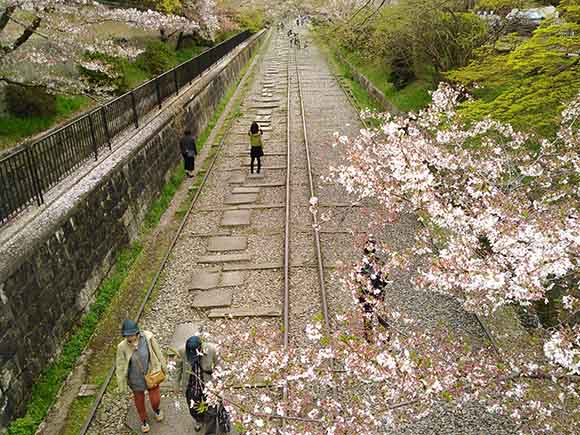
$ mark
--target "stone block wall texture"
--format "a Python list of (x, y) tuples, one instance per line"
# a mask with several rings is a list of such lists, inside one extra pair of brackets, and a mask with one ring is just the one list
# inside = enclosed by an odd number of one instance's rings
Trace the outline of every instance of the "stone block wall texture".
[(342, 58), (341, 61), (348, 65), (350, 69), (354, 79), (364, 88), (373, 99), (377, 102), (388, 112), (392, 114), (399, 114), (400, 110), (394, 106), (376, 86), (366, 77), (362, 74), (349, 62)]
[(0, 432), (4, 430), (12, 419), (23, 414), (33, 384), (41, 372), (58, 354), (67, 338), (92, 300), (97, 288), (112, 266), (119, 251), (134, 240), (148, 208), (159, 195), (171, 173), (181, 161), (178, 144), (183, 128), (187, 125), (197, 134), (203, 131), (228, 88), (237, 80), (243, 67), (257, 48), (259, 38), (253, 41), (230, 62), (221, 73), (181, 107), (186, 110), (174, 110), (175, 116), (160, 129), (138, 145), (128, 158), (105, 175), (97, 186), (86, 195), (41, 238), (34, 240), (35, 248), (19, 259), (0, 280)]

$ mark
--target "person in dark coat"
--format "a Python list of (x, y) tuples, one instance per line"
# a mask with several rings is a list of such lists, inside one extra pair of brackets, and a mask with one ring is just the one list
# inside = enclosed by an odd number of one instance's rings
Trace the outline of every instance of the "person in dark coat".
[(254, 162), (257, 161), (257, 172), (259, 175), (261, 168), (261, 157), (264, 155), (262, 138), (263, 132), (255, 120), (251, 125), (249, 132), (250, 140), (250, 153), (251, 161), (250, 166), (252, 175), (254, 172)]
[(180, 142), (180, 148), (184, 161), (184, 166), (186, 173), (188, 177), (193, 177), (193, 173), (195, 164), (195, 157), (197, 154), (196, 144), (192, 134), (190, 130), (186, 130)]
[(378, 258), (376, 256), (376, 243), (374, 239), (369, 238), (364, 249), (364, 254), (361, 267), (359, 270), (359, 275), (361, 279), (358, 297), (358, 301), (363, 311), (364, 317), (363, 323), (365, 339), (370, 343), (372, 340), (373, 322), (375, 314), (380, 325), (386, 329), (389, 325), (387, 321), (380, 315), (375, 312), (378, 304), (384, 302), (385, 296), (385, 289), (387, 282), (382, 273)]
[(202, 429), (202, 422), (204, 426), (204, 435), (212, 435), (230, 433), (232, 429), (229, 415), (222, 402), (216, 406), (206, 407), (201, 406), (207, 401), (207, 392), (204, 385), (211, 381), (213, 372), (219, 362), (218, 347), (213, 343), (202, 341), (201, 336), (193, 335), (186, 342), (185, 353), (181, 358), (181, 384), (185, 389), (185, 394), (190, 414), (194, 421), (194, 427), (197, 433)]

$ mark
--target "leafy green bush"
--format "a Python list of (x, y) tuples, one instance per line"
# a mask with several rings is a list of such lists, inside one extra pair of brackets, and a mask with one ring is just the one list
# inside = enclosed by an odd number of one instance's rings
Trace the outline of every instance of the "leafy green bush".
[(546, 136), (554, 135), (560, 113), (565, 103), (571, 100), (580, 90), (580, 65), (577, 57), (567, 55), (580, 51), (580, 39), (576, 36), (580, 31), (580, 25), (575, 23), (548, 24), (537, 29), (532, 37), (507, 54), (496, 54), (490, 46), (480, 51), (476, 60), (466, 67), (447, 74), (448, 78), (469, 88), (477, 99), (462, 104), (461, 114), (468, 120), (477, 120), (487, 116), (509, 123), (520, 129), (532, 130)]
[(253, 8), (251, 9), (246, 9), (241, 12), (238, 18), (240, 28), (249, 30), (252, 32), (256, 32), (263, 28), (265, 23), (265, 14), (263, 9), (257, 8)]
[(139, 68), (147, 72), (152, 76), (157, 76), (170, 69), (176, 65), (175, 53), (170, 49), (166, 43), (158, 40), (153, 40), (148, 42), (145, 51), (138, 56), (136, 63)]
[(580, 0), (561, 0), (558, 10), (559, 9), (561, 13), (563, 18), (567, 21), (576, 23), (580, 23)]
[(507, 15), (513, 8), (521, 9), (525, 6), (526, 2), (523, 0), (478, 0), (476, 7), (477, 10), (488, 11), (493, 11), (500, 15)]
[(5, 97), (7, 109), (10, 114), (23, 118), (28, 117), (52, 117), (56, 115), (56, 96), (48, 93), (44, 87), (31, 87), (15, 85), (7, 85), (5, 92)]

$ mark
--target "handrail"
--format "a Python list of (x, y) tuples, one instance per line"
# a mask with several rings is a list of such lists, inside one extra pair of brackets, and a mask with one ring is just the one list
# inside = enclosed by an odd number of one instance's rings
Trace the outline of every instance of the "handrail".
[(235, 48), (250, 37), (251, 33), (247, 30), (228, 39), (150, 80), (96, 108), (92, 109), (39, 138), (32, 143), (0, 157), (0, 226), (5, 224), (33, 204), (42, 205), (44, 201), (44, 194), (69, 175), (81, 165), (91, 158), (98, 160), (100, 154), (112, 152), (112, 141), (132, 126), (139, 129), (139, 123), (154, 110), (159, 110), (166, 101), (206, 71)]

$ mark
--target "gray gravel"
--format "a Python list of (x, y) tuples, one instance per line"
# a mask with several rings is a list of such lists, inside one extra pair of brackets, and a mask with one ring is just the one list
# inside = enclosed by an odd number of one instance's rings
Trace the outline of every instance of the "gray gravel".
[[(249, 246), (245, 252), (252, 256), (252, 263), (281, 262), (283, 253), (284, 209), (252, 210), (251, 226), (227, 229), (219, 227), (222, 212), (193, 212), (163, 274), (158, 297), (141, 323), (143, 328), (154, 331), (163, 346), (167, 344), (177, 324), (193, 320), (205, 321), (208, 332), (218, 338), (226, 330), (280, 330), (280, 319), (207, 320), (205, 311), (192, 309), (189, 302), (192, 296), (187, 284), (192, 271), (205, 267), (196, 263), (198, 256), (206, 254), (207, 234), (222, 233), (248, 236)], [(344, 146), (332, 147), (335, 131), (351, 135), (356, 134), (360, 127), (357, 115), (335, 81), (318, 49), (311, 44), (308, 49), (298, 51), (298, 63), (301, 76), (316, 191), (322, 204), (354, 202), (341, 187), (321, 181), (320, 176), (327, 176), (329, 166), (340, 164), (344, 154)], [(292, 61), (290, 70), (291, 82), (292, 175), (291, 246), (290, 298), (290, 337), (292, 345), (306, 345), (303, 332), (305, 324), (320, 312), (318, 274), (313, 246), (312, 221), (308, 206), (310, 194), (306, 176), (304, 142), (294, 66)], [(322, 226), (325, 231), (339, 231), (339, 234), (320, 234), (325, 266), (325, 282), (332, 315), (352, 308), (354, 303), (350, 294), (342, 288), (333, 277), (333, 266), (339, 261), (349, 265), (356, 261), (361, 252), (363, 238), (360, 233), (368, 231), (373, 211), (372, 203), (364, 203), (362, 207), (323, 207), (321, 211), (331, 211), (334, 219)], [(237, 172), (223, 171), (248, 162), (248, 157), (237, 157), (238, 153), (247, 152), (247, 131), (253, 116), (249, 109), (261, 93), (263, 79), (270, 63), (285, 60), (279, 54), (279, 47), (284, 47), (288, 41), (283, 37), (272, 42), (256, 73), (254, 82), (242, 108), (243, 114), (226, 139), (226, 147), (200, 196), (199, 208), (220, 207), (232, 188), (226, 181)], [(474, 321), (452, 300), (419, 291), (411, 285), (411, 273), (391, 277), (393, 282), (389, 289), (390, 300), (402, 311), (419, 319), (419, 324), (427, 328), (442, 321), (481, 341), (481, 333)], [(502, 421), (468, 405), (460, 413), (449, 408), (441, 408), (420, 422), (402, 426), (395, 430), (385, 429), (385, 434), (511, 434)], [(280, 270), (245, 271), (246, 283), (234, 289), (234, 306), (245, 307), (278, 305), (281, 301), (284, 274)], [(265, 134), (266, 152), (286, 152), (286, 121), (285, 66), (279, 66), (281, 87), (274, 90), (281, 106), (274, 110), (272, 116), (273, 131)], [(128, 404), (128, 398), (108, 394), (91, 433), (107, 435), (123, 433), (121, 428)], [(397, 223), (369, 229), (378, 237), (399, 248), (412, 244), (417, 227), (412, 217)], [(284, 203), (284, 188), (262, 188), (257, 203)], [(266, 171), (266, 178), (255, 182), (280, 183), (285, 181), (285, 170)], [(264, 157), (264, 166), (285, 166), (285, 157)], [(244, 358), (251, 349), (226, 349), (231, 357)]]

